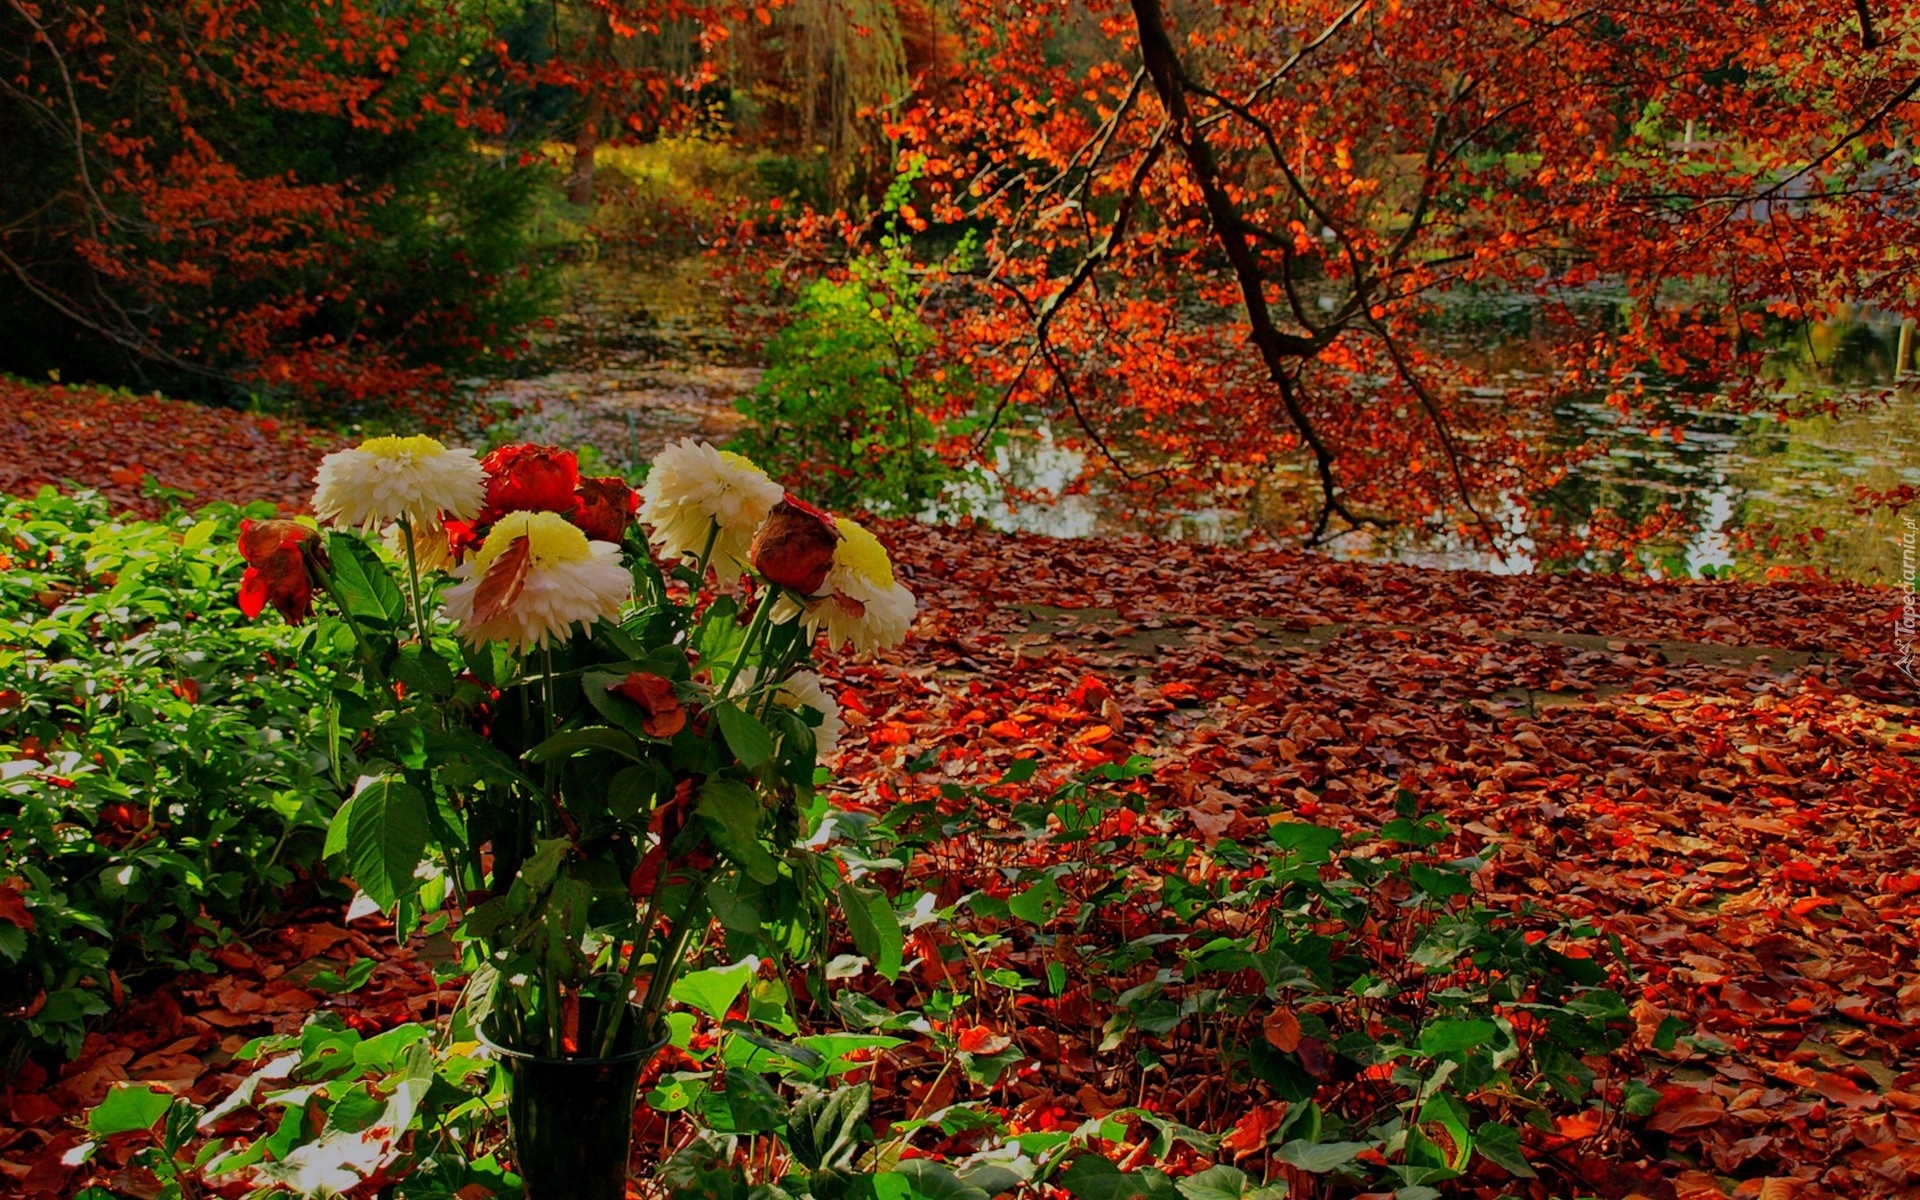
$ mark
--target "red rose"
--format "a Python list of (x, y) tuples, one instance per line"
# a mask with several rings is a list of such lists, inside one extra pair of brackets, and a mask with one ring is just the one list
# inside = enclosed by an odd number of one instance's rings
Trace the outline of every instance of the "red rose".
[(576, 491), (576, 506), (569, 519), (592, 540), (621, 543), (627, 529), (640, 507), (640, 495), (618, 477), (582, 477)]
[(494, 450), (481, 461), (488, 478), (485, 503), (476, 523), (483, 525), (491, 524), (509, 512), (524, 511), (570, 512), (576, 504), (575, 492), (580, 482), (576, 454), (555, 447), (530, 444), (516, 444)]
[[(312, 612), (312, 583), (305, 555), (310, 552), (324, 566), (324, 554), (318, 546), (316, 530), (291, 520), (275, 519), (257, 522), (244, 518), (238, 540), (239, 553), (247, 564), (240, 586), (238, 604), (249, 619), (256, 618), (269, 603), (290, 623), (297, 624)], [(303, 543), (314, 542), (309, 550), (303, 550)]]
[(686, 726), (689, 714), (676, 695), (671, 680), (650, 673), (633, 672), (621, 683), (608, 687), (608, 693), (620, 695), (640, 707), (646, 714), (642, 722), (642, 729), (648, 736), (663, 739), (671, 738)]
[(840, 533), (826, 513), (789, 495), (776, 506), (757, 532), (750, 547), (749, 558), (755, 569), (772, 583), (810, 596), (821, 589), (831, 568)]

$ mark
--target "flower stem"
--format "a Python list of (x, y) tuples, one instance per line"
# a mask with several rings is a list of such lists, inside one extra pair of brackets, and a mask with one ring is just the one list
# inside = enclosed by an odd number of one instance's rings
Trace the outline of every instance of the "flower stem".
[(421, 597), (421, 583), (414, 538), (414, 532), (410, 518), (402, 514), (398, 519), (404, 545), (409, 577), (411, 606), (418, 639), (424, 649), (429, 646), (427, 629)]
[(728, 670), (724, 682), (716, 692), (716, 700), (724, 700), (729, 696), (733, 685), (740, 674), (755, 643), (769, 625), (769, 615), (773, 598), (770, 593), (763, 593), (748, 626), (743, 642)]
[(650, 1034), (664, 1006), (672, 975), (677, 971), (693, 932), (694, 911), (702, 902), (713, 873), (711, 869), (697, 876), (679, 917), (670, 929), (664, 952), (656, 961), (639, 1019), (640, 1032), (643, 1037)]

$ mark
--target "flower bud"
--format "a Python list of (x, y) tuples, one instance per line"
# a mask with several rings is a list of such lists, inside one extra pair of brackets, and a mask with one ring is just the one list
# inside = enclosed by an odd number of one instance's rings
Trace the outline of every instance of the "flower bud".
[(249, 619), (257, 617), (269, 603), (291, 624), (299, 624), (312, 610), (312, 582), (301, 544), (313, 539), (312, 555), (324, 565), (325, 557), (317, 542), (317, 531), (294, 520), (274, 519), (259, 521), (244, 519), (238, 541), (238, 549), (247, 566), (243, 574), (238, 599), (239, 606)]

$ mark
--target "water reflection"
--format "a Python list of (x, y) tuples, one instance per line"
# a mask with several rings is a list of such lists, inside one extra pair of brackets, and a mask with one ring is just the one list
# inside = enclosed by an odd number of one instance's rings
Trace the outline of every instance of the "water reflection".
[[(1854, 310), (1828, 322), (1776, 332), (1764, 376), (1794, 417), (1731, 412), (1703, 396), (1667, 391), (1642, 422), (1627, 422), (1598, 395), (1565, 401), (1542, 436), (1567, 445), (1603, 438), (1611, 449), (1576, 466), (1545, 498), (1576, 525), (1603, 508), (1632, 523), (1669, 504), (1695, 529), (1683, 545), (1651, 548), (1641, 556), (1657, 572), (1696, 575), (1730, 569), (1755, 575), (1776, 564), (1803, 564), (1856, 580), (1886, 581), (1898, 573), (1898, 520), (1886, 513), (1858, 515), (1852, 506), (1856, 484), (1879, 490), (1920, 483), (1920, 389), (1893, 386), (1898, 319)], [(1071, 537), (1128, 532), (1235, 544), (1296, 523), (1299, 511), (1238, 499), (1203, 508), (1142, 515), (1097, 492), (1008, 506), (978, 489), (961, 498), (997, 527)], [(1520, 507), (1510, 495), (1488, 514), (1510, 543), (1498, 552), (1449, 533), (1417, 530), (1355, 531), (1333, 540), (1322, 551), (1339, 558), (1516, 573), (1547, 569), (1619, 569), (1619, 560), (1602, 556), (1544, 563), (1525, 531)], [(1526, 306), (1510, 302), (1457, 334), (1479, 367), (1517, 383), (1540, 371), (1544, 360)], [(1085, 459), (1042, 431), (999, 452), (998, 475), (1018, 488), (1060, 493), (1077, 478)], [(1308, 493), (1302, 469), (1279, 473), (1267, 496)]]

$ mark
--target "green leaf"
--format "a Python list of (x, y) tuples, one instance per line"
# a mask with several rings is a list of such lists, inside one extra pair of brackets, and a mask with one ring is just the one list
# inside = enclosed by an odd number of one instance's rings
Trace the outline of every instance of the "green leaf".
[(553, 735), (527, 751), (523, 756), (523, 761), (534, 764), (552, 759), (571, 756), (580, 751), (597, 749), (610, 751), (638, 762), (647, 762), (634, 737), (619, 730), (605, 726), (591, 726), (585, 728), (563, 731)]
[(1537, 1178), (1536, 1173), (1524, 1157), (1519, 1132), (1511, 1127), (1489, 1121), (1481, 1125), (1475, 1132), (1475, 1149), (1485, 1158), (1517, 1178)]
[(705, 821), (714, 844), (736, 862), (754, 879), (762, 883), (771, 883), (778, 878), (777, 866), (760, 840), (762, 809), (760, 797), (753, 789), (735, 780), (716, 777), (709, 779), (701, 789), (695, 813)]
[(743, 766), (751, 770), (766, 761), (773, 753), (774, 743), (771, 735), (761, 722), (731, 702), (722, 701), (714, 705), (712, 711), (730, 748)]
[(912, 1200), (992, 1200), (988, 1193), (963, 1181), (948, 1168), (926, 1159), (912, 1159), (898, 1162), (891, 1173), (907, 1182)]
[(1176, 1185), (1181, 1194), (1189, 1200), (1241, 1200), (1248, 1187), (1248, 1176), (1237, 1168), (1222, 1164), (1179, 1180)]
[(333, 532), (326, 538), (333, 582), (349, 614), (355, 618), (379, 621), (394, 627), (401, 622), (406, 608), (404, 598), (387, 566), (362, 537), (351, 533)]
[(1498, 1029), (1491, 1021), (1472, 1019), (1442, 1019), (1429, 1022), (1420, 1031), (1419, 1048), (1421, 1053), (1431, 1057), (1462, 1052), (1486, 1045), (1497, 1037)]
[(87, 1116), (87, 1128), (92, 1135), (104, 1137), (122, 1133), (150, 1130), (167, 1111), (174, 1099), (171, 1093), (145, 1085), (117, 1084)]
[(414, 874), (424, 855), (429, 836), (427, 801), (417, 788), (397, 777), (385, 775), (364, 780), (352, 798), (339, 810), (329, 828), (326, 845), (329, 852), (344, 851), (347, 869), (355, 884), (384, 910), (392, 908), (398, 900), (416, 889)]
[(669, 994), (673, 999), (697, 1009), (716, 1020), (722, 1020), (754, 973), (754, 962), (747, 960), (730, 966), (709, 968), (684, 975), (672, 985)]
[(1013, 915), (1035, 926), (1044, 926), (1059, 909), (1064, 906), (1064, 896), (1051, 876), (1042, 878), (1040, 882), (1009, 898), (1008, 906)]
[(891, 982), (896, 978), (903, 965), (904, 939), (897, 917), (887, 897), (882, 893), (859, 888), (850, 883), (843, 883), (839, 889), (839, 896), (855, 946), (871, 962), (878, 973)]
[(619, 820), (631, 820), (639, 816), (648, 806), (650, 801), (666, 787), (671, 787), (671, 776), (663, 769), (654, 764), (637, 764), (623, 768), (613, 776), (607, 787), (606, 799), (608, 814)]
[(1314, 1143), (1295, 1139), (1281, 1146), (1277, 1153), (1282, 1160), (1309, 1173), (1324, 1174), (1339, 1170), (1353, 1163), (1361, 1152), (1373, 1147), (1375, 1143), (1346, 1141)]
[(1414, 885), (1431, 897), (1444, 898), (1468, 896), (1472, 891), (1471, 879), (1467, 872), (1456, 869), (1444, 869), (1429, 867), (1419, 863), (1408, 863), (1408, 870)]
[(824, 1167), (841, 1168), (850, 1164), (866, 1131), (863, 1125), (871, 1103), (871, 1084), (862, 1084), (851, 1088), (811, 1091), (794, 1105), (787, 1121), (788, 1133), (787, 1141), (796, 1161), (812, 1172)]
[(1116, 1165), (1098, 1154), (1088, 1153), (1075, 1158), (1057, 1182), (1076, 1200), (1182, 1200), (1181, 1193), (1166, 1175), (1154, 1169), (1123, 1174)]

